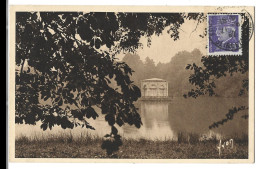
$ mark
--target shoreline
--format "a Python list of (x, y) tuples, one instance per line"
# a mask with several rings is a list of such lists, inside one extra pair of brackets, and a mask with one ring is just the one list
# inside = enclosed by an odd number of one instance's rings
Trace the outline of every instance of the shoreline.
[(247, 140), (235, 140), (234, 146), (233, 150), (229, 149), (223, 150), (221, 156), (219, 156), (217, 146), (219, 141), (215, 139), (203, 141), (199, 141), (194, 138), (189, 139), (181, 138), (178, 141), (174, 140), (156, 140), (138, 139), (140, 140), (122, 138), (123, 145), (118, 149), (120, 150), (109, 156), (107, 155), (105, 150), (101, 149), (101, 145), (104, 139), (102, 137), (90, 136), (83, 136), (77, 139), (68, 135), (64, 136), (43, 139), (37, 137), (30, 139), (23, 137), (19, 138), (15, 140), (15, 157), (18, 158), (105, 158), (128, 159), (248, 159), (248, 144)]

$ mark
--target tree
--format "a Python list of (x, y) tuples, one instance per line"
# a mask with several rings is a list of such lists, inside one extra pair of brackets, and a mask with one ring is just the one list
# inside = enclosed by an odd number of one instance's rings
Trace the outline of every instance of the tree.
[(156, 72), (156, 67), (154, 62), (152, 58), (151, 60), (148, 56), (147, 58), (146, 56), (144, 65), (145, 73), (146, 78), (153, 78), (155, 76)]
[(132, 67), (130, 68), (134, 70), (134, 71), (131, 78), (131, 79), (135, 82), (133, 83), (139, 87), (141, 86), (141, 80), (142, 80), (146, 78), (145, 73), (146, 69), (145, 71), (144, 65), (141, 59), (140, 60), (140, 56), (135, 54), (128, 53), (123, 57), (122, 61), (126, 63), (128, 63), (126, 64), (130, 66), (128, 67)]
[[(45, 130), (56, 125), (60, 126), (65, 129), (79, 126), (94, 129), (86, 120), (90, 118), (96, 119), (98, 116), (94, 107), (101, 109), (102, 114), (105, 114), (105, 119), (111, 127), (111, 133), (105, 135), (106, 139), (101, 146), (110, 154), (117, 150), (122, 143), (115, 124), (121, 126), (125, 124), (134, 125), (138, 128), (142, 125), (140, 116), (134, 103), (141, 95), (139, 89), (130, 78), (133, 71), (125, 62), (116, 61), (115, 55), (121, 51), (134, 52), (137, 48), (143, 46), (139, 42), (140, 36), (146, 36), (150, 44), (150, 37), (154, 34), (159, 36), (167, 26), (169, 29), (169, 33), (174, 41), (179, 38), (178, 28), (184, 21), (185, 15), (178, 13), (103, 13), (97, 12), (93, 13), (74, 12), (16, 12), (16, 74), (15, 123), (36, 124), (37, 120), (42, 122), (41, 128)], [(111, 80), (115, 80), (118, 88), (110, 87)], [(24, 66), (27, 62), (28, 66)]]

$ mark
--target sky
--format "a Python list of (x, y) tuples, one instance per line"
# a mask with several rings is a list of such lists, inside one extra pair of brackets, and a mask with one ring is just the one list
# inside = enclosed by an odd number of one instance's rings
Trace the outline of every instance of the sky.
[[(141, 38), (140, 41), (143, 45), (143, 49), (141, 48), (138, 49), (136, 54), (138, 54), (143, 62), (147, 56), (152, 59), (154, 60), (155, 64), (160, 63), (158, 62), (165, 63), (169, 62), (174, 55), (181, 51), (185, 50), (189, 52), (193, 51), (196, 47), (198, 49), (203, 53), (201, 54), (206, 54), (207, 37), (203, 38), (199, 37), (200, 34), (203, 34), (203, 32), (206, 27), (206, 21), (198, 25), (196, 30), (195, 30), (197, 23), (197, 21), (191, 20), (185, 20), (185, 21), (181, 26), (179, 30), (179, 39), (175, 41), (173, 40), (167, 32), (167, 27), (160, 36), (153, 35), (152, 38), (151, 46), (147, 48), (147, 39), (144, 37)], [(122, 51), (121, 53), (116, 56), (121, 60), (125, 55)]]

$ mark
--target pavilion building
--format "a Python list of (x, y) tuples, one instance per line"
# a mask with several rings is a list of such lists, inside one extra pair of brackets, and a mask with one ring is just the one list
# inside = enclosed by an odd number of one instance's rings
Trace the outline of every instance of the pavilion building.
[(152, 78), (150, 79), (146, 79), (141, 81), (141, 92), (142, 98), (167, 98), (168, 96), (168, 82), (165, 80), (157, 78)]

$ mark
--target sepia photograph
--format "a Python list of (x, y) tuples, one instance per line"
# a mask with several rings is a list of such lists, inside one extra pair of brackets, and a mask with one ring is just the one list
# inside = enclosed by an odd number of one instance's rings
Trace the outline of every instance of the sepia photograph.
[(10, 160), (18, 162), (28, 161), (47, 162), (97, 162), (122, 162), (126, 161), (138, 162), (166, 160), (170, 162), (186, 160), (185, 162), (223, 162), (250, 163), (254, 162), (254, 34), (254, 7), (226, 7), (222, 6), (200, 7), (151, 7), (109, 6), (12, 6), (10, 13), (10, 77), (9, 136)]

